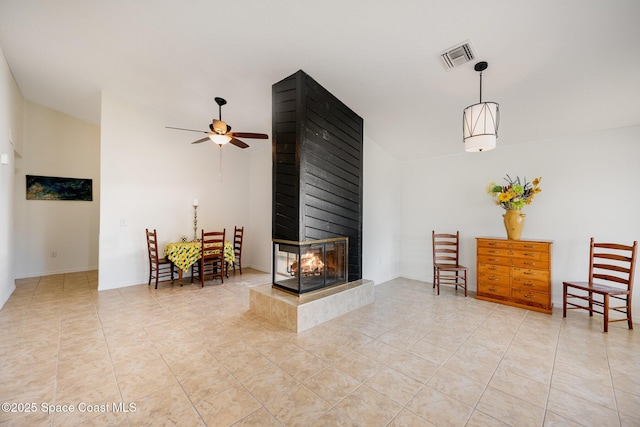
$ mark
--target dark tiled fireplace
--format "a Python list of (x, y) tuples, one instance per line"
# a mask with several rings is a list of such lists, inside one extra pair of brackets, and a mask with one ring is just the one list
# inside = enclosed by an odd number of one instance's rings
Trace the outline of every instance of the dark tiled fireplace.
[(272, 86), (273, 117), (273, 222), (272, 227), (273, 249), (273, 286), (298, 294), (362, 279), (362, 240), (363, 120), (356, 114), (304, 72), (299, 71)]

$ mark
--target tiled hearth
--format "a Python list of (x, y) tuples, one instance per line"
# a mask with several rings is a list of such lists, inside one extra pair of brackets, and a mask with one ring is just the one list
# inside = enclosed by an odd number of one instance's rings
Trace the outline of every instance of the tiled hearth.
[(369, 280), (358, 280), (353, 282), (324, 289), (305, 294), (296, 295), (275, 288), (270, 284), (255, 287), (250, 289), (250, 311), (269, 320), (275, 324), (295, 332), (301, 332), (352, 311), (374, 302), (375, 298), (374, 282)]

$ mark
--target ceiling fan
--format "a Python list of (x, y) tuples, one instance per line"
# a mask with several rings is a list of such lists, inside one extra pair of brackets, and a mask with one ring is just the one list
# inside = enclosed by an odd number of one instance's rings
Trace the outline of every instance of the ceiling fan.
[(209, 124), (210, 131), (204, 131), (172, 127), (167, 127), (165, 128), (203, 133), (207, 134), (208, 136), (191, 143), (196, 144), (210, 140), (222, 147), (224, 144), (229, 143), (243, 149), (250, 146), (237, 138), (268, 139), (268, 135), (260, 133), (238, 132), (231, 132), (231, 127), (221, 119), (221, 108), (228, 102), (224, 99), (216, 96), (215, 101), (219, 107), (219, 120), (213, 119), (211, 124)]

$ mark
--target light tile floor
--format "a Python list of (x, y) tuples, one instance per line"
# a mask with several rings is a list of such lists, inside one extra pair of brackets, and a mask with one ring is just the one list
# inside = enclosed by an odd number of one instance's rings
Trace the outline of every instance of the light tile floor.
[[(148, 425), (281, 426), (640, 426), (640, 333), (627, 330), (624, 324), (614, 324), (607, 335), (601, 332), (603, 319), (573, 311), (566, 320), (557, 309), (552, 316), (477, 300), (445, 286), (437, 297), (429, 284), (400, 278), (377, 286), (375, 303), (299, 334), (280, 329), (248, 313), (249, 287), (270, 282), (270, 275), (248, 270), (224, 282), (207, 282), (205, 286), (161, 283), (157, 291), (145, 284), (98, 293), (96, 271), (17, 280), (17, 288), (0, 312), (0, 402), (10, 402), (9, 410), (36, 410), (30, 413), (0, 412), (0, 426)], [(46, 413), (47, 405), (72, 405), (74, 412), (63, 412), (63, 406)]]

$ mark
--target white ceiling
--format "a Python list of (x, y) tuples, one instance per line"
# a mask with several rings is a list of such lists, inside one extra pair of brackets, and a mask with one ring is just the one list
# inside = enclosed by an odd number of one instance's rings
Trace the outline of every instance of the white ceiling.
[[(462, 152), (462, 110), (479, 99), (479, 75), (472, 68), (479, 59), (490, 63), (483, 75), (483, 100), (499, 102), (502, 116), (497, 146), (590, 131), (640, 124), (640, 0), (546, 0), (526, 1), (492, 0), (234, 0), (0, 0), (0, 44), (25, 99), (94, 123), (100, 123), (100, 92), (105, 89), (166, 116), (166, 125), (204, 130), (217, 112), (214, 96), (228, 99), (222, 117), (237, 131), (271, 133), (271, 86), (301, 68), (365, 119), (365, 134), (402, 161)], [(479, 58), (454, 70), (446, 72), (438, 58), (440, 52), (468, 39), (472, 41)], [(180, 134), (177, 138), (188, 144), (197, 134)], [(246, 140), (251, 145), (268, 144), (268, 141)]]

